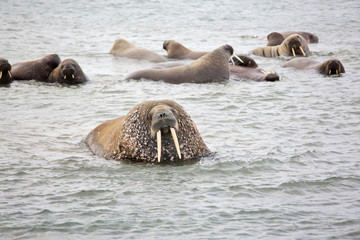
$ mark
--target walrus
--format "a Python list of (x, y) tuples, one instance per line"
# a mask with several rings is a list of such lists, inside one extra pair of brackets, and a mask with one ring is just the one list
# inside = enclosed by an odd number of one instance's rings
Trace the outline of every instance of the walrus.
[(199, 58), (208, 53), (209, 52), (201, 51), (193, 51), (188, 48), (187, 48), (178, 42), (174, 40), (165, 40), (163, 44), (163, 49), (166, 50), (168, 54), (168, 58), (179, 59), (191, 59), (195, 60)]
[(0, 59), (0, 84), (8, 84), (12, 82), (13, 80), (13, 78), (11, 72), (11, 65), (8, 61), (7, 59), (1, 58)]
[(50, 54), (40, 59), (24, 62), (17, 63), (12, 65), (12, 69), (11, 71), (14, 80), (34, 80), (45, 81), (53, 70), (59, 65), (61, 61), (59, 56), (56, 54)]
[(279, 45), (289, 36), (294, 34), (298, 34), (303, 37), (306, 41), (308, 43), (318, 43), (318, 37), (314, 34), (307, 32), (293, 32), (287, 31), (289, 32), (278, 33), (280, 32), (273, 32), (269, 34), (268, 34), (267, 38), (268, 42), (267, 46), (275, 46)]
[(182, 66), (178, 66), (162, 69), (146, 69), (133, 72), (129, 74), (126, 78), (127, 80), (132, 79), (136, 80), (143, 79), (148, 79), (156, 81), (164, 81), (164, 82), (177, 84), (184, 83), (198, 83), (221, 82), (229, 80), (229, 66), (228, 62), (230, 57), (233, 53), (233, 48), (229, 45), (224, 45), (208, 53), (196, 60), (188, 64)]
[(83, 73), (82, 69), (76, 61), (72, 59), (67, 59), (63, 61), (50, 73), (50, 74), (46, 80), (48, 82), (53, 83), (55, 82), (69, 84), (78, 84), (83, 83), (89, 80), (87, 76)]
[(168, 162), (183, 161), (192, 159), (210, 154), (210, 151), (201, 137), (194, 122), (181, 106), (175, 102), (170, 100), (152, 100), (140, 103), (134, 107), (125, 115), (102, 123), (90, 132), (84, 140), (94, 154), (107, 159), (124, 160), (128, 160), (138, 162)]
[(133, 59), (145, 60), (153, 62), (164, 62), (168, 60), (165, 57), (160, 55), (153, 51), (146, 49), (137, 47), (124, 39), (117, 39), (114, 44), (111, 50), (110, 49), (110, 54), (115, 55), (113, 56), (125, 57)]
[(339, 60), (335, 59), (330, 59), (321, 63), (321, 62), (315, 60), (302, 57), (298, 58), (292, 59), (285, 63), (282, 67), (292, 67), (298, 69), (302, 69), (311, 70), (309, 69), (317, 70), (319, 73), (327, 75), (337, 75), (341, 73), (345, 73), (345, 69), (343, 65)]
[(271, 71), (270, 73), (266, 73), (263, 69), (259, 68), (255, 60), (249, 57), (241, 55), (236, 55), (241, 59), (235, 58), (237, 57), (232, 57), (232, 62), (234, 63), (229, 65), (231, 75), (234, 75), (242, 79), (248, 80), (261, 81), (269, 81), (273, 82), (275, 81), (279, 81), (279, 76), (276, 72), (274, 73)]
[(291, 35), (296, 34), (298, 34), (304, 38), (307, 42), (308, 43), (318, 43), (319, 40), (317, 35), (314, 34), (309, 32), (299, 31), (288, 31), (280, 33), (286, 38)]
[(297, 34), (293, 34), (295, 35), (291, 35), (284, 40), (280, 45), (276, 46), (271, 46), (261, 47), (254, 50), (253, 49), (253, 54), (266, 57), (290, 56), (307, 56), (311, 53), (310, 52), (308, 45), (305, 39), (299, 35)]

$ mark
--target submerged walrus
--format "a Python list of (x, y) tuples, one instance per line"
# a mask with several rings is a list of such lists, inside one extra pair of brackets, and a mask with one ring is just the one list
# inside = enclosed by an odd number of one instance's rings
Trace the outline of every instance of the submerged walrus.
[(45, 81), (53, 70), (59, 65), (61, 61), (59, 56), (56, 54), (50, 54), (40, 59), (31, 61), (17, 63), (12, 65), (12, 69), (11, 71), (14, 80), (34, 80)]
[(277, 32), (273, 32), (269, 34), (268, 34), (267, 38), (268, 42), (267, 46), (275, 46), (279, 45), (289, 36), (294, 34), (298, 34), (304, 38), (307, 42), (308, 43), (318, 43), (318, 37), (314, 34), (307, 32), (301, 32), (289, 31), (287, 32), (283, 32), (281, 33)]
[(168, 55), (169, 58), (180, 59), (191, 59), (195, 60), (199, 58), (208, 53), (209, 52), (199, 51), (193, 51), (187, 48), (178, 42), (177, 42), (174, 40), (165, 40), (163, 44), (163, 49), (165, 49), (167, 51)]
[(13, 78), (11, 72), (11, 64), (8, 62), (9, 61), (3, 58), (0, 58), (0, 84), (8, 84), (12, 82)]
[(291, 35), (284, 40), (280, 45), (276, 46), (271, 46), (261, 47), (254, 50), (253, 49), (253, 54), (266, 57), (290, 56), (307, 56), (311, 53), (310, 52), (308, 45), (305, 39), (299, 35), (297, 34), (293, 34), (295, 35)]
[(60, 65), (52, 71), (46, 81), (49, 82), (53, 83), (55, 82), (69, 84), (79, 84), (88, 81), (88, 77), (84, 74), (81, 68), (77, 62), (75, 60), (71, 59), (66, 59), (60, 63)]
[(124, 39), (117, 39), (114, 44), (111, 50), (110, 49), (110, 54), (115, 55), (113, 56), (125, 57), (133, 59), (145, 60), (153, 62), (162, 62), (167, 61), (167, 59), (153, 51), (150, 50), (137, 47)]
[(240, 60), (234, 57), (232, 57), (232, 62), (235, 64), (230, 64), (230, 73), (242, 79), (248, 80), (261, 81), (269, 81), (273, 82), (275, 81), (279, 81), (279, 75), (276, 73), (270, 72), (272, 73), (266, 73), (263, 69), (259, 68), (255, 60), (249, 57), (241, 55), (237, 55), (240, 59)]
[(288, 67), (292, 67), (298, 69), (304, 69), (309, 70), (311, 69), (316, 70), (320, 73), (327, 75), (337, 75), (341, 73), (345, 73), (345, 69), (343, 65), (339, 60), (335, 59), (330, 59), (322, 63), (318, 61), (302, 57), (298, 58), (292, 59), (283, 65), (283, 67), (287, 68)]
[(190, 117), (179, 104), (170, 100), (154, 100), (141, 103), (132, 108), (127, 115), (111, 120), (104, 122), (91, 131), (84, 140), (94, 154), (108, 159), (123, 160), (128, 160), (140, 162), (171, 162), (196, 158), (210, 154), (210, 151), (205, 144), (199, 133), (195, 124)]
[(230, 57), (233, 53), (233, 48), (229, 45), (224, 45), (206, 54), (200, 58), (189, 64), (181, 66), (177, 66), (169, 68), (161, 69), (146, 69), (137, 71), (129, 74), (125, 79), (133, 79), (137, 80), (142, 79), (148, 79), (156, 81), (164, 81), (164, 82), (177, 84), (184, 83), (201, 83), (218, 82), (227, 81), (229, 78), (229, 69), (228, 62)]

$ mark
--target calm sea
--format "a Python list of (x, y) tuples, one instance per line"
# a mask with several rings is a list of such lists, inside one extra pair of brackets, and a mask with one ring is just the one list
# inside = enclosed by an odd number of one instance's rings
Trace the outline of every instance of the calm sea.
[[(41, 58), (46, 54), (57, 53), (62, 59), (74, 58), (92, 81), (80, 86), (62, 86), (31, 81), (14, 83), (0, 89), (0, 239), (342, 239), (360, 239), (360, 18), (360, 1), (336, 1), (332, 0), (306, 1), (174, 1), (132, 1), (1, 0), (0, 17), (0, 56), (13, 63)], [(173, 85), (160, 82), (123, 80), (128, 73), (151, 66), (149, 62), (112, 57), (109, 52), (116, 38), (124, 38), (136, 45), (166, 55), (162, 47), (163, 40), (174, 39), (194, 50), (210, 51), (224, 44), (231, 44), (237, 53), (248, 54), (255, 48), (266, 45), (265, 37), (270, 32), (288, 30), (310, 31), (318, 35), (320, 43), (310, 45), (311, 58), (322, 61), (333, 57), (341, 60), (347, 72), (341, 76), (327, 77), (312, 71), (302, 71), (280, 67), (288, 58), (271, 59), (254, 57), (262, 68), (275, 70), (282, 78), (278, 83), (254, 82), (232, 78), (227, 83)], [(171, 99), (182, 105), (195, 122), (205, 142), (215, 154), (192, 163), (172, 165), (132, 164), (106, 160), (93, 155), (81, 141), (98, 123), (126, 114), (137, 103), (153, 99)]]

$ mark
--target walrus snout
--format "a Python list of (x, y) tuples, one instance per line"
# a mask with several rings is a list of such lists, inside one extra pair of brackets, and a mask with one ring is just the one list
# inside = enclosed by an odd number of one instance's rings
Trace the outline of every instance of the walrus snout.
[(276, 82), (274, 81), (279, 81), (279, 75), (276, 73), (270, 73), (266, 75), (265, 80), (265, 81)]
[[(235, 54), (238, 56), (236, 57), (233, 55), (230, 60), (229, 63), (234, 62), (235, 66), (240, 66), (254, 68), (258, 67), (258, 66), (254, 59), (251, 58), (243, 55), (241, 55)], [(239, 57), (240, 59), (240, 60), (238, 59)], [(232, 58), (232, 62), (231, 60)]]
[(6, 59), (4, 59), (0, 58), (0, 84), (5, 84), (10, 83), (13, 79), (12, 75), (10, 71), (11, 71), (11, 66)]
[(158, 131), (160, 131), (166, 134), (168, 133), (170, 128), (175, 128), (173, 129), (178, 130), (178, 124), (176, 118), (171, 110), (163, 110), (165, 111), (160, 111), (156, 113), (152, 116), (151, 127), (151, 135), (154, 137)]

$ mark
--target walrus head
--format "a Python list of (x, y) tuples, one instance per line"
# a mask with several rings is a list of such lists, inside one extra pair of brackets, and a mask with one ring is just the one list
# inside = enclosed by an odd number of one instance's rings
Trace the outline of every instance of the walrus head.
[(308, 45), (306, 41), (303, 37), (298, 34), (293, 34), (286, 38), (281, 45), (286, 48), (286, 50), (289, 56), (292, 53), (293, 56), (307, 56), (311, 53), (310, 52)]
[(58, 82), (60, 83), (73, 84), (77, 84), (82, 83), (86, 81), (86, 79), (82, 70), (76, 61), (72, 59), (65, 59), (58, 67)]
[(13, 78), (10, 71), (11, 71), (11, 65), (7, 62), (9, 61), (3, 58), (0, 58), (0, 84), (7, 84), (11, 82), (12, 82)]
[(268, 34), (267, 38), (268, 42), (267, 46), (275, 46), (279, 45), (284, 41), (285, 37), (281, 33), (277, 32), (271, 32), (273, 33)]
[(322, 73), (326, 75), (337, 75), (341, 73), (345, 73), (345, 70), (343, 65), (339, 60), (335, 59), (331, 59), (329, 60), (328, 60), (321, 65), (320, 70), (319, 68), (320, 73)]
[(210, 152), (204, 143), (197, 129), (195, 124), (179, 104), (169, 100), (157, 100), (152, 101), (147, 101), (137, 105), (125, 116), (124, 122), (120, 136), (120, 141), (119, 152), (115, 154), (115, 158), (124, 159), (129, 159), (135, 161), (160, 162), (171, 162), (180, 160), (184, 160), (207, 154)]
[(259, 67), (258, 66), (254, 59), (251, 58), (246, 56), (242, 55), (233, 54), (233, 55), (230, 60), (229, 63), (234, 63), (234, 65), (239, 66), (255, 68)]
[(314, 34), (306, 32), (300, 32), (300, 33), (303, 37), (308, 43), (318, 43), (318, 41), (319, 41), (317, 36)]

